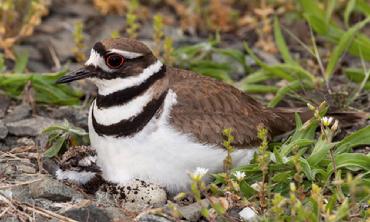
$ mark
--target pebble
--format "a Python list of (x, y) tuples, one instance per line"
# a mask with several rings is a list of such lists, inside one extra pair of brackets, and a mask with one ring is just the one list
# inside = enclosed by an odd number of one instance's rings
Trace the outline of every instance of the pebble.
[(83, 194), (69, 187), (61, 182), (51, 178), (52, 177), (44, 176), (41, 180), (33, 183), (29, 185), (30, 189), (31, 195), (34, 198), (44, 198), (49, 200), (63, 202), (72, 200), (72, 198), (84, 198)]
[(239, 214), (240, 218), (244, 221), (257, 221), (257, 219), (258, 215), (256, 214), (255, 210), (254, 210), (250, 207), (245, 207), (244, 209), (239, 212)]
[(164, 217), (159, 216), (151, 214), (146, 214), (138, 216), (135, 220), (139, 222), (173, 222), (173, 221), (168, 219)]
[(64, 213), (64, 215), (70, 218), (78, 221), (93, 222), (108, 222), (112, 221), (107, 212), (95, 206), (91, 205), (92, 206), (84, 207), (85, 208), (72, 209)]
[(4, 122), (8, 123), (17, 121), (22, 120), (31, 116), (32, 110), (31, 106), (27, 104), (24, 103), (14, 107), (12, 111), (5, 116), (4, 121)]
[[(201, 206), (200, 204), (196, 202), (189, 205), (183, 206), (179, 206), (178, 209), (182, 216), (187, 220), (191, 222), (194, 222), (199, 221), (199, 220), (201, 216)], [(202, 205), (208, 207), (209, 205), (209, 201), (205, 199), (202, 200)]]
[(37, 116), (31, 118), (27, 119), (20, 120), (16, 122), (7, 123), (6, 125), (8, 128), (9, 134), (15, 135), (18, 136), (36, 136), (38, 135), (46, 128), (57, 123), (59, 121), (45, 117)]

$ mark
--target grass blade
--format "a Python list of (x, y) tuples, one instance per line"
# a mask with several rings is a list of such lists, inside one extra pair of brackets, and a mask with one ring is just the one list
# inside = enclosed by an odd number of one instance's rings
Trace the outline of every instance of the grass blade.
[(283, 36), (280, 23), (277, 17), (275, 17), (274, 22), (274, 35), (276, 44), (285, 62), (289, 64), (296, 64), (291, 55), (289, 49)]
[(328, 80), (332, 76), (335, 69), (340, 59), (348, 48), (349, 48), (354, 37), (360, 29), (362, 29), (366, 24), (370, 22), (370, 17), (368, 17), (368, 18), (358, 23), (347, 31), (346, 33), (342, 35), (337, 45), (331, 55), (330, 55), (328, 64), (326, 68), (325, 75), (325, 79)]

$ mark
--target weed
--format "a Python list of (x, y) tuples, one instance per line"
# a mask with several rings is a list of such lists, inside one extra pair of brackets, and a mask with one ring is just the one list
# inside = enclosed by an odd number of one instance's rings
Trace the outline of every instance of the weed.
[(75, 23), (73, 35), (74, 41), (75, 46), (73, 50), (74, 56), (79, 63), (83, 62), (87, 59), (86, 58), (84, 51), (85, 46), (84, 43), (85, 38), (83, 32), (83, 25), (82, 21), (80, 21)]
[(155, 46), (153, 50), (154, 55), (158, 57), (160, 57), (161, 50), (162, 46), (162, 42), (164, 37), (163, 26), (163, 19), (161, 15), (155, 15), (153, 18), (153, 26), (154, 30), (153, 35), (153, 39)]
[(81, 145), (88, 144), (89, 140), (88, 139), (88, 135), (85, 130), (72, 126), (69, 122), (65, 121), (64, 124), (56, 125), (51, 126), (43, 130), (44, 134), (48, 135), (48, 142), (47, 146), (48, 148), (44, 154), (45, 156), (50, 158), (58, 155), (64, 146), (70, 147), (68, 146)]
[(33, 33), (35, 27), (40, 24), (42, 16), (46, 15), (48, 12), (47, 5), (47, 1), (41, 0), (4, 0), (0, 2), (0, 48), (4, 49), (5, 57), (15, 60), (15, 56), (12, 50), (13, 46), (22, 39), (29, 36)]
[(123, 16), (126, 11), (129, 3), (128, 0), (94, 0), (94, 4), (97, 9), (104, 15), (106, 15), (110, 13), (116, 13)]
[[(200, 168), (191, 174), (192, 182), (192, 194), (202, 207), (202, 215), (210, 220), (217, 218), (232, 220), (227, 209), (237, 204), (255, 209), (259, 214), (256, 220), (261, 221), (320, 221), (365, 220), (368, 215), (362, 208), (367, 202), (370, 197), (370, 192), (368, 188), (369, 178), (368, 174), (370, 157), (364, 154), (352, 153), (351, 148), (361, 144), (370, 144), (370, 126), (359, 130), (339, 141), (333, 141), (333, 137), (338, 129), (338, 121), (326, 116), (327, 104), (323, 102), (319, 107), (309, 106), (315, 113), (314, 117), (303, 124), (297, 114), (296, 119), (296, 129), (293, 133), (285, 142), (270, 144), (267, 140), (267, 130), (260, 125), (258, 135), (262, 142), (255, 157), (249, 165), (238, 167), (228, 172), (216, 174), (214, 183), (206, 186), (202, 180), (207, 170)], [(204, 205), (201, 198), (203, 194), (210, 202), (209, 206)], [(318, 138), (316, 134), (317, 128), (319, 132)], [(342, 179), (344, 174), (347, 179)], [(227, 203), (222, 201), (228, 199)]]
[(130, 0), (127, 11), (126, 18), (126, 27), (127, 33), (129, 38), (133, 38), (133, 39), (137, 38), (138, 34), (138, 30), (140, 27), (138, 23), (137, 11), (139, 6), (139, 4), (138, 0)]

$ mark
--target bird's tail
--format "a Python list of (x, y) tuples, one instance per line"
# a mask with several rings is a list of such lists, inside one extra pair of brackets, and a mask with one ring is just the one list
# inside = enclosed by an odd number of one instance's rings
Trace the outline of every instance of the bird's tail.
[[(300, 118), (301, 118), (302, 122), (305, 122), (312, 118), (314, 114), (314, 112), (307, 108), (274, 108), (273, 110), (277, 117), (273, 121), (272, 126), (272, 132), (277, 132), (273, 135), (278, 135), (285, 132), (295, 129), (295, 113), (299, 114)], [(360, 111), (337, 111), (329, 109), (327, 116), (330, 116), (340, 121), (339, 122), (341, 127), (347, 127), (352, 126), (357, 123), (358, 124), (363, 124), (369, 119), (370, 115), (369, 113)]]

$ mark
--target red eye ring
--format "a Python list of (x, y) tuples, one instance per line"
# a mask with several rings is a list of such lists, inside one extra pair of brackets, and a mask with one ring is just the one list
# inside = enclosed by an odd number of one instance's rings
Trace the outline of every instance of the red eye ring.
[(125, 60), (123, 56), (115, 53), (111, 53), (113, 54), (108, 54), (105, 58), (105, 62), (108, 67), (112, 69), (117, 69), (121, 67), (124, 63)]

